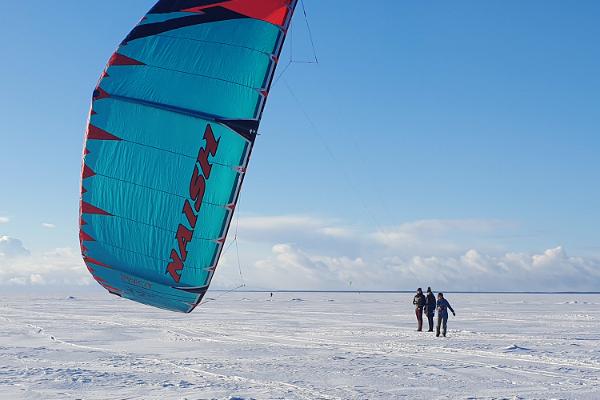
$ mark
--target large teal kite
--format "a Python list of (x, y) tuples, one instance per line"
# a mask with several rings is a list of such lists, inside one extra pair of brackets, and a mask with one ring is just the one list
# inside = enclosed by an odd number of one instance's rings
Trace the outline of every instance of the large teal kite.
[(110, 59), (94, 92), (84, 150), (82, 175), (80, 241), (83, 258), (93, 278), (112, 294), (157, 307), (188, 313), (198, 305), (207, 290), (218, 263), (239, 194), (259, 124), (289, 24), (297, 0), (160, 0), (127, 36)]

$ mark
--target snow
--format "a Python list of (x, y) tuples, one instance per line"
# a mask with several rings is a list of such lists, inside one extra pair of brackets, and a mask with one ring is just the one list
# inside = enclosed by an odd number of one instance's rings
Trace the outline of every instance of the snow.
[(269, 293), (213, 292), (208, 296), (214, 298), (189, 315), (166, 312), (107, 295), (45, 298), (0, 297), (0, 399), (326, 399), (600, 399), (600, 295), (447, 294), (458, 315), (450, 318), (448, 338), (437, 338), (428, 332), (416, 332), (411, 294), (305, 293), (275, 293), (271, 300)]

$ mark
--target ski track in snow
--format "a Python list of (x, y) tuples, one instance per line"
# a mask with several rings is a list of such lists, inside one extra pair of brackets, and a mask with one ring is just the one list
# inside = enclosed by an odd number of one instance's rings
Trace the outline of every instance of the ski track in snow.
[(266, 301), (268, 294), (233, 292), (207, 303), (188, 315), (166, 312), (109, 296), (55, 299), (0, 298), (0, 399), (236, 399), (536, 399), (600, 399), (600, 295), (546, 295), (450, 294), (449, 299), (457, 311), (457, 318), (449, 318), (449, 338), (436, 338), (431, 333), (415, 331), (412, 295), (402, 294), (315, 293), (276, 293), (272, 301)]

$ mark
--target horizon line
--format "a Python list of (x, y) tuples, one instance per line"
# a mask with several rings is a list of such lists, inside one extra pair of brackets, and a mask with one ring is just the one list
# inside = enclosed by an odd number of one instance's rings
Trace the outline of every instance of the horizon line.
[[(209, 289), (209, 291), (220, 292), (233, 292), (256, 293), (338, 293), (373, 293), (392, 294), (396, 293), (400, 294), (415, 293), (415, 290), (332, 290), (288, 289), (274, 289), (270, 290), (266, 289), (240, 289), (236, 290), (228, 289)], [(451, 290), (446, 290), (441, 293), (472, 294), (600, 294), (600, 291), (473, 291)]]

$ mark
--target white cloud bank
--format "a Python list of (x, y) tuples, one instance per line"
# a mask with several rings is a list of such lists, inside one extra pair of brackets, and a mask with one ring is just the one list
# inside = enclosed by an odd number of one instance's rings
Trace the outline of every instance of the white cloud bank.
[(19, 286), (31, 285), (35, 286), (44, 285), (87, 285), (92, 281), (78, 253), (71, 248), (60, 248), (40, 254), (33, 254), (25, 248), (20, 240), (6, 236), (0, 236), (0, 285)]
[(9, 217), (1, 216), (0, 217), (0, 224), (5, 224), (10, 222), (10, 218)]
[[(237, 226), (241, 268), (247, 287), (256, 289), (373, 290), (411, 290), (419, 286), (431, 286), (437, 290), (494, 291), (595, 291), (600, 289), (600, 259), (570, 256), (561, 245), (535, 251), (516, 251), (498, 246), (496, 237), (514, 229), (514, 224), (492, 220), (422, 220), (384, 228), (376, 231), (367, 231), (328, 218), (289, 216), (244, 217), (234, 223), (230, 232), (230, 239), (234, 238)], [(93, 282), (77, 251), (67, 248), (55, 250), (41, 254), (31, 254), (18, 239), (0, 235), (0, 285), (27, 285), (39, 287), (43, 285), (86, 285)], [(236, 250), (234, 245), (223, 255), (213, 283), (214, 288), (230, 288), (241, 284)]]
[[(310, 289), (411, 290), (417, 287), (431, 286), (441, 290), (494, 291), (600, 291), (600, 259), (569, 256), (561, 245), (539, 251), (517, 252), (504, 249), (496, 243), (496, 237), (516, 228), (516, 224), (493, 220), (422, 220), (385, 228), (372, 232), (349, 228), (330, 220), (322, 220), (313, 217), (279, 216), (240, 218), (239, 231), (243, 270), (248, 287), (290, 289)], [(223, 259), (214, 283), (221, 286), (233, 286), (240, 281), (235, 253), (227, 253)], [(265, 244), (270, 244), (269, 248), (265, 252)]]
[(52, 229), (56, 227), (56, 225), (51, 223), (47, 223), (45, 222), (40, 225), (45, 228)]
[[(367, 257), (338, 257), (312, 253), (290, 244), (277, 244), (272, 247), (272, 254), (245, 266), (243, 270), (247, 285), (251, 287), (289, 289), (307, 289), (409, 290), (418, 287), (432, 286), (438, 290), (473, 291), (597, 291), (600, 287), (600, 260), (587, 259), (568, 256), (562, 247), (551, 248), (539, 254), (517, 253), (506, 253), (499, 255), (486, 255), (472, 249), (455, 256)], [(235, 283), (235, 276), (217, 276), (216, 282), (226, 285)]]

